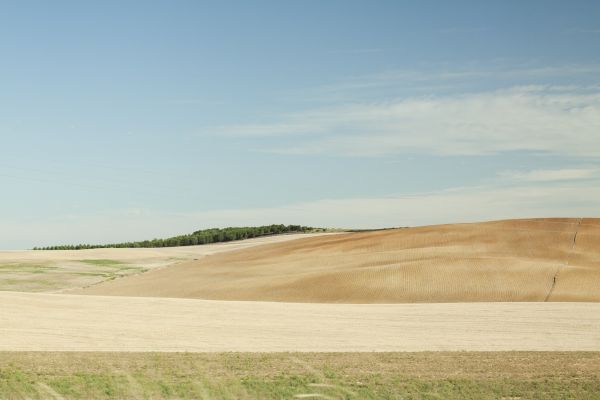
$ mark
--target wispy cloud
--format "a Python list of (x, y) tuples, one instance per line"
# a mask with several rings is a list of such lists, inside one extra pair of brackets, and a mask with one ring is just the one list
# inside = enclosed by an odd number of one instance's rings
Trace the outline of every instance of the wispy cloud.
[(363, 103), (315, 110), (287, 115), (275, 123), (226, 126), (210, 129), (212, 133), (225, 135), (286, 137), (285, 146), (279, 146), (272, 139), (261, 150), (281, 153), (342, 155), (347, 156), (378, 156), (394, 154), (481, 155), (512, 151), (523, 151), (570, 156), (600, 157), (600, 92), (597, 88), (581, 90), (548, 86), (526, 86), (496, 91), (434, 97), (417, 97), (377, 103)]
[(578, 64), (548, 65), (513, 64), (507, 65), (499, 61), (491, 65), (482, 65), (478, 63), (459, 67), (445, 64), (433, 65), (425, 65), (420, 69), (394, 69), (366, 75), (347, 77), (329, 85), (323, 86), (315, 90), (323, 95), (340, 92), (347, 94), (373, 89), (394, 87), (398, 88), (417, 87), (454, 87), (459, 89), (474, 81), (481, 81), (488, 84), (493, 81), (508, 81), (555, 80), (559, 78), (569, 78), (572, 82), (572, 78), (591, 77), (595, 83), (600, 70), (600, 65), (596, 64), (582, 65)]
[(307, 225), (350, 228), (370, 228), (478, 221), (508, 218), (523, 218), (561, 216), (577, 217), (596, 216), (600, 202), (600, 181), (596, 180), (591, 184), (587, 182), (557, 182), (550, 184), (466, 187), (427, 193), (402, 194), (383, 197), (368, 197), (337, 199), (329, 199), (264, 208), (230, 209), (184, 213), (174, 213), (152, 210), (124, 210), (93, 216), (54, 217), (50, 220), (11, 221), (1, 220), (0, 243), (5, 247), (23, 247), (55, 243), (88, 242), (96, 243), (135, 240), (179, 234), (202, 228), (221, 226), (244, 226), (277, 223), (298, 223)]
[(509, 180), (525, 182), (542, 182), (565, 181), (571, 181), (585, 179), (589, 179), (598, 176), (598, 169), (594, 168), (567, 168), (563, 169), (540, 169), (528, 171), (504, 171), (499, 173), (499, 177)]
[(253, 124), (241, 124), (221, 126), (206, 128), (204, 132), (215, 135), (250, 137), (262, 137), (288, 135), (311, 134), (319, 133), (324, 134), (328, 133), (325, 125), (320, 126), (309, 120), (305, 120), (298, 114), (291, 114), (283, 117), (284, 121), (275, 123)]

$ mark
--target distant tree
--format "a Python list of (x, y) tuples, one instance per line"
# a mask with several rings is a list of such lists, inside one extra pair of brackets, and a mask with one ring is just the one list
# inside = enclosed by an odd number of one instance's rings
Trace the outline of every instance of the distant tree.
[(321, 228), (316, 228), (298, 225), (284, 225), (280, 224), (255, 227), (234, 227), (205, 229), (196, 231), (188, 235), (182, 235), (164, 239), (156, 239), (133, 242), (129, 242), (112, 244), (96, 245), (85, 244), (36, 247), (32, 250), (75, 250), (101, 248), (154, 248), (199, 245), (231, 241), (264, 236), (288, 233), (300, 233), (320, 231), (325, 231)]

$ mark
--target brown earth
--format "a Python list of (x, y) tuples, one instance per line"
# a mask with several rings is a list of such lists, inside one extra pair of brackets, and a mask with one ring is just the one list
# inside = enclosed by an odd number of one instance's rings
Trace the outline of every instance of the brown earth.
[(465, 302), (528, 301), (600, 301), (600, 219), (591, 218), (575, 219), (552, 219), (510, 220), (468, 224), (442, 225), (322, 236), (266, 245), (213, 255), (197, 261), (186, 262), (169, 267), (92, 286), (74, 293), (104, 295), (192, 298), (199, 299), (342, 303)]

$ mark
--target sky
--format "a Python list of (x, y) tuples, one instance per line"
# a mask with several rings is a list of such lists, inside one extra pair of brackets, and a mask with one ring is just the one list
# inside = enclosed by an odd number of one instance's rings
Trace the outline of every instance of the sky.
[(170, 236), (203, 228), (281, 223), (344, 228), (372, 228), (476, 221), (508, 218), (600, 216), (600, 2), (596, 1), (238, 1), (22, 1), (0, 1), (0, 249), (18, 249), (66, 243), (102, 243)]

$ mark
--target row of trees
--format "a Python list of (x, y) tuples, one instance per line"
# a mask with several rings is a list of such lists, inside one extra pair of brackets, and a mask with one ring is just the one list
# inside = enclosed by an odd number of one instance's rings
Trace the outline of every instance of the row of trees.
[(184, 246), (199, 245), (239, 240), (257, 237), (290, 233), (301, 233), (323, 231), (323, 229), (296, 225), (267, 225), (269, 226), (251, 227), (238, 227), (216, 228), (200, 230), (188, 235), (184, 235), (163, 239), (157, 239), (141, 241), (102, 245), (92, 245), (86, 244), (53, 246), (45, 247), (35, 247), (34, 250), (75, 250), (101, 248), (152, 248)]

